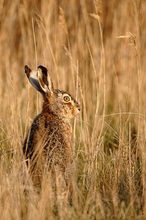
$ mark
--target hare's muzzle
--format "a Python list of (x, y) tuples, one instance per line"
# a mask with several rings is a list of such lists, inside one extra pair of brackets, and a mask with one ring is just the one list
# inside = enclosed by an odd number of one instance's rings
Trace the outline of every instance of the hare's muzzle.
[(74, 116), (78, 115), (81, 109), (80, 106), (75, 106), (77, 107), (74, 107), (72, 111), (72, 115)]

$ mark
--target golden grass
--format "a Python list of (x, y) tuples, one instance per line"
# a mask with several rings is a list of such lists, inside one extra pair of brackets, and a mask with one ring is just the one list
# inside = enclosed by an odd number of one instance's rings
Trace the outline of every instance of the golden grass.
[[(108, 1), (67, 0), (57, 1), (22, 0), (10, 1), (0, 0), (0, 117), (0, 219), (50, 219), (130, 219), (146, 219), (146, 207), (145, 203), (146, 191), (146, 149), (145, 118), (146, 100), (145, 96), (146, 80), (145, 74), (146, 64), (146, 30), (145, 26), (146, 14), (146, 1), (126, 0), (120, 1), (116, 0)], [(61, 192), (60, 185), (60, 178), (56, 179), (57, 191), (55, 196), (48, 177), (44, 178), (43, 187), (39, 196), (35, 190), (27, 171), (22, 151), (22, 145), (27, 131), (33, 119), (41, 110), (42, 98), (29, 84), (24, 73), (25, 63), (34, 69), (41, 64), (48, 67), (51, 76), (56, 87), (67, 91), (76, 96), (81, 104), (82, 111), (73, 124), (75, 141), (74, 150), (77, 167), (77, 171), (72, 180), (73, 186), (72, 204), (67, 200), (66, 195)]]

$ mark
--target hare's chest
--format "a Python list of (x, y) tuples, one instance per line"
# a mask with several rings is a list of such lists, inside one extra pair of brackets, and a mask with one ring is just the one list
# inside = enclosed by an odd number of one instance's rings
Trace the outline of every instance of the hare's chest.
[(46, 123), (44, 127), (44, 131), (42, 131), (45, 137), (44, 145), (44, 149), (47, 149), (49, 151), (54, 151), (52, 152), (58, 151), (61, 155), (64, 152), (66, 147), (70, 147), (70, 146), (72, 142), (72, 131), (71, 126), (62, 123), (51, 121), (47, 123)]
[(45, 128), (45, 132), (47, 133), (43, 151), (44, 151), (44, 153), (47, 157), (50, 164), (65, 164), (71, 161), (72, 159), (72, 133), (71, 126), (62, 124), (52, 124), (54, 125), (50, 124)]

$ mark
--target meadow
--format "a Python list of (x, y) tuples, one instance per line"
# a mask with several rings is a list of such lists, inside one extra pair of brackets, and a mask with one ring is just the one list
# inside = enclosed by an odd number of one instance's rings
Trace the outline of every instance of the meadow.
[[(113, 219), (117, 220), (146, 219), (146, 114), (146, 97), (145, 93), (146, 87), (146, 2), (142, 0), (113, 0), (109, 1), (103, 0), (74, 0), (70, 1), (64, 0), (17, 0), (13, 1), (7, 0), (0, 0), (0, 220), (12, 219), (35, 220), (55, 219), (66, 220), (96, 220)], [(55, 85), (55, 87), (69, 92), (78, 100), (81, 106), (81, 112), (72, 123), (74, 140), (74, 152), (77, 170), (72, 180), (73, 188), (71, 204), (61, 191), (58, 180), (56, 180), (57, 188), (56, 196), (54, 196), (50, 183), (44, 181), (40, 195), (35, 191), (28, 172), (22, 150), (23, 142), (29, 127), (37, 114), (41, 111), (42, 103), (42, 97), (29, 83), (24, 73), (24, 68), (26, 64), (35, 70), (39, 64), (47, 67)]]

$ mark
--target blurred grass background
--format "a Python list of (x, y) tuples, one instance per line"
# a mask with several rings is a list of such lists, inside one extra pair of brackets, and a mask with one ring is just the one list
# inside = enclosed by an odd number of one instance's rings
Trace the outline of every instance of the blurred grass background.
[[(57, 0), (53, 1), (45, 0), (0, 0), (0, 213), (1, 219), (106, 219), (146, 219), (145, 199), (146, 195), (146, 149), (145, 118), (146, 100), (145, 96), (146, 82), (145, 76), (146, 64), (146, 29), (145, 25), (146, 17), (146, 2), (142, 0), (125, 0), (121, 1), (115, 0), (108, 1), (102, 0)], [(25, 162), (22, 153), (22, 144), (27, 131), (33, 119), (41, 110), (42, 101), (41, 97), (29, 84), (24, 73), (25, 63), (34, 69), (41, 64), (47, 67), (56, 87), (69, 92), (80, 101), (82, 112), (76, 119), (74, 125), (74, 135), (75, 139), (74, 150), (78, 169), (76, 177), (73, 181), (74, 188), (72, 205), (68, 202), (63, 194), (59, 194), (59, 185), (57, 200), (53, 195), (50, 186), (46, 184), (39, 196), (35, 193), (26, 170)], [(27, 197), (23, 191), (29, 187), (29, 194)], [(53, 209), (55, 204), (57, 208)]]

